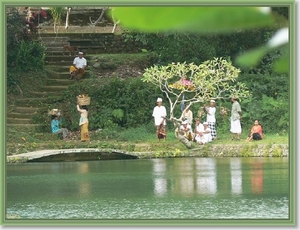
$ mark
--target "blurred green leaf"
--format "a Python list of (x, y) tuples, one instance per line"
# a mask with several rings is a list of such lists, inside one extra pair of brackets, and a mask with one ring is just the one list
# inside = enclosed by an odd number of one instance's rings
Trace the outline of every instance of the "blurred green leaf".
[(248, 29), (273, 25), (273, 19), (270, 14), (262, 13), (258, 7), (207, 7), (203, 6), (201, 7), (116, 7), (113, 12), (114, 17), (119, 20), (121, 25), (129, 28), (141, 30), (148, 32), (153, 32), (175, 30), (179, 30), (197, 32), (231, 32), (240, 29)]
[(285, 56), (281, 57), (278, 61), (275, 62), (274, 67), (275, 72), (280, 73), (288, 73), (289, 71), (289, 58)]
[(263, 45), (263, 47), (258, 48), (247, 52), (241, 55), (236, 58), (236, 64), (243, 67), (252, 67), (257, 65), (265, 54), (271, 49)]

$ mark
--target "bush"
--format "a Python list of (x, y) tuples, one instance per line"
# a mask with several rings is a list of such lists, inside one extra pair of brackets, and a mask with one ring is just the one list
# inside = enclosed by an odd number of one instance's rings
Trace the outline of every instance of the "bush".
[[(105, 129), (115, 130), (117, 127), (126, 128), (134, 128), (153, 120), (152, 113), (153, 109), (156, 104), (156, 97), (163, 97), (159, 90), (147, 84), (136, 78), (122, 80), (116, 77), (109, 79), (93, 79), (73, 85), (63, 92), (63, 102), (59, 105), (63, 112), (64, 124), (71, 130), (78, 130), (79, 114), (76, 108), (76, 97), (80, 94), (88, 94), (91, 98), (91, 104), (89, 107), (89, 126), (90, 130)], [(39, 117), (44, 117), (40, 115)]]

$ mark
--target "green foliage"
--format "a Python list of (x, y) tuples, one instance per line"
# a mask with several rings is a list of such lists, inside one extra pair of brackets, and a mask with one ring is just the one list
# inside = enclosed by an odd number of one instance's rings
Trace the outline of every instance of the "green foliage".
[(239, 81), (240, 81), (246, 84), (247, 88), (252, 92), (253, 98), (255, 100), (261, 100), (263, 95), (265, 95), (269, 97), (273, 97), (275, 100), (278, 96), (285, 97), (287, 101), (288, 99), (289, 87), (289, 79), (285, 76), (287, 75), (281, 74), (282, 75), (272, 73), (272, 74), (267, 73), (263, 74), (259, 73), (255, 74), (248, 74), (244, 73), (239, 76)]
[(16, 8), (6, 8), (7, 20), (7, 52), (7, 85), (9, 88), (14, 86), (20, 83), (20, 77), (26, 73), (30, 71), (34, 71), (43, 70), (44, 68), (45, 47), (39, 43), (31, 40), (33, 39), (28, 32), (25, 26), (25, 20), (21, 17)]
[(141, 33), (137, 31), (127, 29), (123, 36), (126, 41), (136, 41), (140, 42), (145, 45), (148, 49), (152, 50), (156, 55), (152, 60), (153, 64), (165, 65), (171, 62), (194, 62), (195, 64), (199, 64), (207, 59), (211, 59), (216, 56), (215, 47), (213, 41), (215, 40), (213, 35), (200, 36), (199, 34), (186, 33), (180, 32), (156, 33)]
[(272, 25), (274, 19), (268, 14), (263, 12), (263, 8), (253, 7), (211, 7), (200, 7), (116, 7), (113, 12), (114, 17), (116, 20), (120, 20), (121, 25), (135, 29), (143, 30), (147, 32), (151, 32), (175, 30), (194, 31), (205, 33), (212, 32), (231, 32), (235, 30), (255, 28), (265, 26)]
[(285, 132), (289, 130), (289, 109), (288, 111), (289, 103), (285, 98), (279, 97), (276, 99), (263, 95), (261, 100), (251, 100), (251, 98), (248, 100), (242, 101), (243, 117), (243, 121), (242, 119), (243, 126), (248, 133), (253, 125), (255, 119), (258, 119), (263, 126), (264, 133)]
[(61, 19), (63, 15), (65, 12), (64, 7), (50, 7), (50, 12), (53, 18), (54, 22), (54, 32), (58, 32), (56, 30), (56, 25), (59, 25), (61, 21)]
[[(241, 66), (249, 67), (257, 64), (264, 54), (288, 42), (288, 25), (287, 20), (289, 16), (287, 7), (283, 9), (274, 8), (273, 10), (269, 7), (213, 7), (202, 6), (198, 7), (116, 7), (113, 12), (115, 18), (120, 21), (121, 26), (145, 32), (168, 32), (172, 31), (195, 32), (205, 34), (212, 33), (217, 34), (222, 34), (226, 32), (236, 33), (236, 31), (271, 27), (275, 29), (284, 28), (277, 31), (267, 44), (248, 53), (247, 52), (237, 59), (237, 63)], [(288, 72), (289, 66), (289, 54), (280, 58), (279, 62), (276, 66), (276, 70), (282, 72)], [(288, 45), (285, 50), (288, 51)], [(177, 16), (182, 14), (182, 17)]]
[(28, 42), (24, 41), (21, 41), (18, 47), (14, 57), (10, 57), (14, 60), (11, 64), (12, 65), (20, 72), (33, 71), (41, 70), (44, 68), (45, 48), (45, 47), (40, 44), (40, 43), (32, 41)]
[(77, 112), (76, 105), (76, 97), (80, 94), (88, 94), (91, 98), (91, 104), (89, 107), (89, 127), (91, 130), (102, 129), (109, 129), (114, 130), (118, 127), (128, 128), (131, 127), (135, 127), (153, 120), (152, 115), (152, 111), (155, 105), (156, 98), (161, 95), (158, 90), (150, 86), (150, 87), (139, 79), (126, 79), (124, 80), (116, 77), (107, 80), (99, 79), (93, 79), (70, 86), (63, 94), (64, 102), (61, 106), (69, 109), (63, 113), (66, 126), (73, 130), (78, 130), (79, 113)]

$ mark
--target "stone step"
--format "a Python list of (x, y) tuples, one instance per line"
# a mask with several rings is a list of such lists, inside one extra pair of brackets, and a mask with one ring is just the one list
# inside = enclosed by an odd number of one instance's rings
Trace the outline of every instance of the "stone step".
[[(70, 77), (70, 73), (66, 71), (62, 72), (61, 72), (54, 75), (54, 73), (51, 77), (51, 79), (55, 79), (68, 80)], [(84, 74), (83, 78), (89, 78), (90, 76), (90, 72), (91, 71), (87, 70), (86, 71)]]
[[(45, 59), (45, 61), (57, 62), (57, 63), (61, 62), (70, 63), (70, 65), (71, 65), (74, 59), (74, 56), (63, 56), (62, 54), (58, 54), (56, 55), (46, 56)], [(94, 55), (84, 55), (84, 56), (87, 60), (88, 62), (89, 60), (89, 59)]]
[(71, 65), (71, 62), (70, 65), (66, 65), (68, 63), (65, 63), (65, 65), (59, 65), (60, 66), (56, 65), (49, 65), (51, 64), (46, 65), (46, 68), (51, 71), (51, 70), (53, 71), (54, 69), (57, 74), (60, 72), (67, 72), (69, 69)]
[[(56, 55), (62, 55), (63, 53), (63, 46), (61, 45), (57, 46), (50, 46), (46, 48), (46, 52), (54, 52), (58, 54)], [(66, 57), (67, 56), (69, 56), (69, 51), (65, 50)], [(77, 55), (77, 52), (74, 53)], [(77, 51), (76, 49), (75, 51)]]
[(38, 35), (37, 40), (43, 43), (51, 43), (55, 42), (56, 43), (61, 43), (59, 44), (66, 42), (68, 42), (70, 39), (70, 37), (62, 37), (53, 35), (48, 37), (46, 36)]
[(40, 87), (40, 91), (43, 92), (56, 92), (60, 93), (66, 89), (68, 88), (68, 86), (64, 86), (60, 85), (61, 86), (44, 86)]
[(27, 119), (29, 118), (7, 118), (7, 124), (33, 124), (33, 122), (31, 118)]
[(53, 96), (60, 95), (60, 93), (54, 92), (44, 92), (36, 91), (32, 91), (29, 93), (33, 96), (44, 98), (47, 98), (49, 96)]
[(71, 81), (68, 77), (68, 79), (59, 79), (52, 78), (47, 80), (48, 85), (55, 86), (53, 85), (64, 86), (69, 86), (75, 83), (73, 82), (75, 81)]
[(53, 56), (58, 56), (65, 57), (64, 59), (66, 59), (66, 57), (69, 57), (72, 59), (71, 61), (71, 63), (76, 56), (77, 54), (77, 52), (76, 52), (71, 55), (68, 54), (70, 53), (66, 51), (64, 56), (63, 54), (63, 50), (61, 49), (57, 50), (47, 50), (46, 49), (45, 54), (49, 56), (46, 57)]
[(73, 61), (74, 58), (70, 58), (70, 60), (67, 59), (69, 57), (67, 56), (63, 56), (61, 57), (65, 57), (63, 58), (67, 60), (57, 60), (53, 58), (52, 60), (51, 57), (52, 56), (47, 56), (48, 58), (46, 59), (49, 59), (45, 61), (46, 67), (49, 65), (52, 66), (56, 66), (55, 70), (58, 71), (57, 68), (61, 68), (66, 67), (66, 69), (70, 69), (68, 68), (72, 65)]
[(46, 42), (44, 41), (40, 41), (41, 44), (46, 47), (46, 51), (50, 48), (60, 48), (62, 49), (64, 45), (70, 45), (70, 43), (68, 42), (57, 41), (53, 40), (53, 41)]
[(13, 112), (16, 113), (28, 113), (33, 114), (38, 111), (39, 108), (35, 107), (31, 107), (31, 106), (29, 107), (14, 107), (14, 108)]
[(11, 113), (7, 113), (7, 118), (20, 118), (31, 119), (33, 114), (35, 113), (30, 112), (32, 113), (23, 113), (9, 112)]
[(51, 103), (62, 101), (62, 96), (60, 95), (56, 95), (54, 96), (52, 95), (48, 97), (45, 94), (45, 97), (37, 97), (27, 98), (19, 99), (15, 100), (15, 105), (18, 106), (22, 107), (29, 106), (43, 106), (43, 102), (44, 103), (48, 101), (53, 102)]

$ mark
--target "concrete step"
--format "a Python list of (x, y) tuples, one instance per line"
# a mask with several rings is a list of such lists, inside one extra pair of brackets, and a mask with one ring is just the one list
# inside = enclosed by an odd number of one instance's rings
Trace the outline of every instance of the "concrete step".
[(13, 111), (15, 113), (28, 113), (33, 114), (38, 111), (39, 108), (35, 107), (15, 107)]
[(66, 41), (58, 41), (55, 40), (51, 41), (46, 41), (48, 42), (43, 41), (39, 41), (40, 43), (46, 47), (46, 49), (51, 48), (60, 48), (62, 49), (64, 45), (70, 45), (70, 43)]
[(61, 68), (65, 66), (69, 66), (65, 69), (70, 69), (68, 68), (72, 65), (74, 57), (69, 59), (68, 61), (68, 56), (61, 56), (63, 57), (61, 58), (65, 57), (66, 60), (57, 60), (54, 58), (51, 59), (51, 56), (47, 56), (48, 61), (47, 59), (45, 62), (47, 68), (48, 65), (52, 66), (56, 66), (55, 71), (57, 67), (58, 68)]
[[(55, 52), (53, 51), (60, 53), (57, 55), (63, 54), (63, 46), (61, 45), (57, 46), (51, 46), (47, 47), (46, 52)], [(69, 52), (66, 50), (65, 52), (67, 56), (69, 56)], [(75, 52), (76, 54), (78, 53), (76, 52)]]
[(37, 97), (27, 98), (19, 99), (15, 100), (15, 105), (18, 106), (22, 107), (29, 106), (43, 106), (43, 103), (50, 101), (54, 103), (62, 100), (62, 96), (60, 95), (54, 95), (56, 96), (51, 95), (50, 94), (48, 98), (46, 95), (43, 97)]
[(20, 119), (24, 118), (27, 119), (31, 119), (33, 114), (35, 113), (23, 113), (9, 112), (11, 113), (7, 113), (7, 118), (22, 118)]
[(65, 65), (58, 65), (60, 66), (56, 65), (46, 65), (46, 69), (50, 70), (54, 71), (53, 70), (58, 73), (61, 72), (67, 72), (69, 69), (71, 65), (72, 64), (70, 63), (69, 63), (70, 65), (67, 65), (68, 63), (65, 63)]
[(52, 42), (60, 43), (60, 44), (64, 42), (68, 42), (69, 39), (70, 41), (70, 37), (65, 37), (64, 35), (64, 37), (52, 35), (48, 37), (49, 36), (38, 35), (37, 40), (43, 43), (43, 42), (46, 43), (54, 43)]
[(72, 61), (71, 59), (71, 63), (76, 56), (77, 54), (77, 52), (76, 52), (71, 55), (69, 55), (69, 52), (65, 52), (65, 55), (63, 55), (63, 50), (61, 49), (57, 50), (53, 50), (49, 49), (50, 50), (46, 50), (45, 53), (48, 56), (46, 57), (53, 56), (69, 57), (71, 57)]
[[(70, 63), (70, 65), (71, 65), (74, 59), (74, 56), (63, 56), (62, 54), (58, 54), (56, 55), (46, 56), (45, 59), (45, 61), (58, 62), (58, 63), (61, 62)], [(87, 60), (87, 61), (92, 57), (95, 55), (84, 55), (84, 56)]]
[(75, 81), (73, 81), (69, 79), (58, 79), (52, 78), (47, 80), (48, 85), (55, 86), (69, 86), (75, 83), (73, 82)]
[[(70, 73), (67, 71), (63, 71), (65, 72), (61, 72), (54, 75), (54, 73), (51, 77), (51, 79), (55, 79), (68, 80), (70, 77)], [(86, 71), (84, 74), (83, 78), (87, 78), (90, 77), (90, 72), (91, 71), (87, 70)]]
[(44, 92), (36, 91), (32, 91), (29, 93), (33, 96), (34, 96), (42, 98), (46, 98), (50, 96), (53, 96), (60, 95), (60, 92)]
[(33, 122), (31, 118), (27, 119), (29, 118), (7, 118), (7, 124), (33, 124)]
[(68, 86), (64, 86), (60, 85), (61, 86), (44, 86), (40, 87), (40, 91), (43, 92), (56, 92), (60, 93), (66, 89), (68, 88)]

